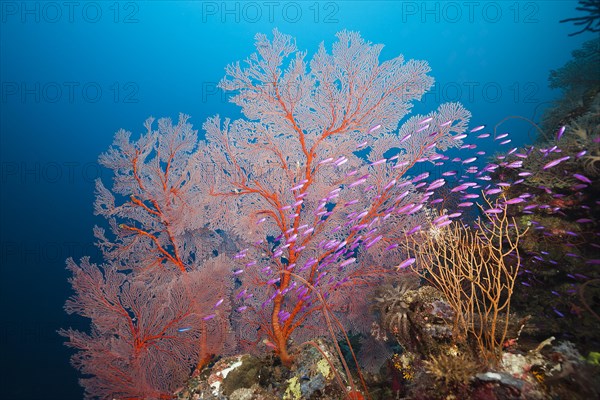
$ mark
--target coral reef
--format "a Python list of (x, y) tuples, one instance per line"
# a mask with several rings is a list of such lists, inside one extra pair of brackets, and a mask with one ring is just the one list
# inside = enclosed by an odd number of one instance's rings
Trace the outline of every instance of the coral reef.
[[(395, 132), (398, 123), (432, 83), (426, 63), (398, 58), (379, 64), (380, 48), (347, 31), (341, 32), (330, 56), (322, 46), (308, 65), (291, 37), (275, 32), (272, 40), (257, 34), (257, 52), (244, 64), (231, 64), (221, 85), (242, 108), (245, 118), (233, 122), (216, 117), (206, 121), (206, 141), (200, 143), (185, 115), (176, 125), (163, 118), (156, 132), (148, 119), (146, 135), (131, 143), (127, 131), (118, 132), (113, 148), (101, 157), (103, 164), (112, 168), (116, 178), (111, 190), (98, 181), (96, 211), (108, 219), (114, 237), (109, 239), (101, 228), (95, 230), (108, 265), (68, 262), (77, 296), (67, 302), (67, 310), (92, 318), (93, 336), (72, 330), (60, 331), (78, 351), (73, 364), (93, 378), (83, 380), (89, 397), (169, 398), (192, 371), (194, 377), (176, 392), (177, 399), (387, 399), (401, 396), (412, 399), (517, 399), (594, 398), (600, 391), (591, 378), (598, 370), (599, 247), (600, 182), (600, 82), (593, 69), (600, 64), (599, 40), (589, 41), (566, 66), (552, 73), (550, 86), (563, 89), (564, 97), (546, 113), (536, 146), (518, 153), (516, 147), (483, 170), (471, 165), (478, 157), (456, 158), (467, 174), (492, 182), (484, 189), (478, 183), (440, 179), (428, 183), (429, 171), (411, 177), (408, 170), (425, 161), (437, 162), (448, 147), (475, 148), (463, 143), (470, 113), (457, 103), (444, 104), (428, 115), (411, 117)], [(483, 206), (449, 214), (447, 207), (470, 207), (484, 190)], [(300, 99), (287, 91), (289, 83), (302, 84)], [(430, 197), (444, 184), (448, 199)], [(548, 333), (560, 338), (554, 347)], [(242, 350), (250, 354), (223, 357)]]
[(586, 13), (585, 15), (581, 16), (564, 19), (560, 21), (561, 23), (570, 22), (578, 26), (584, 26), (579, 31), (569, 34), (570, 37), (587, 31), (592, 32), (600, 32), (600, 0), (579, 0), (576, 9), (578, 11), (582, 11)]
[(600, 77), (598, 73), (598, 67), (600, 63), (600, 39), (596, 38), (584, 43), (582, 48), (574, 51), (572, 60), (559, 69), (550, 71), (549, 86), (555, 89), (561, 89), (563, 94), (550, 108), (545, 111), (542, 119), (541, 126), (546, 135), (539, 137), (540, 141), (553, 139), (551, 134), (561, 127), (583, 115), (593, 108), (592, 104), (597, 101), (596, 97), (600, 91)]
[(415, 301), (415, 294), (414, 290), (418, 288), (420, 284), (420, 278), (415, 274), (406, 274), (396, 285), (389, 283), (383, 285), (375, 291), (374, 303), (374, 309), (380, 314), (383, 327), (389, 331), (402, 338), (401, 342), (409, 343), (412, 335), (413, 324), (409, 316), (412, 311), (413, 304)]
[(190, 380), (185, 387), (180, 388), (176, 394), (178, 400), (194, 400), (198, 399), (213, 400), (243, 400), (258, 399), (262, 400), (337, 399), (343, 398), (345, 389), (340, 387), (339, 383), (336, 379), (336, 374), (343, 369), (338, 359), (334, 355), (335, 351), (331, 343), (324, 340), (315, 340), (316, 344), (321, 348), (320, 352), (310, 346), (302, 346), (295, 355), (296, 362), (293, 369), (284, 368), (276, 357), (267, 354), (259, 357), (249, 355), (245, 355), (223, 358), (205, 370), (198, 376)]
[(425, 368), (427, 373), (432, 375), (443, 387), (442, 391), (451, 391), (463, 386), (467, 386), (472, 377), (482, 368), (477, 362), (467, 355), (454, 350), (446, 353), (442, 353), (436, 356), (431, 356), (428, 360), (424, 362)]
[[(563, 96), (543, 115), (540, 135), (535, 145), (522, 152), (517, 152), (506, 157), (492, 176), (506, 185), (504, 191), (508, 197), (527, 197), (527, 202), (510, 209), (511, 216), (515, 217), (520, 226), (531, 226), (521, 241), (524, 263), (520, 276), (521, 284), (515, 292), (515, 306), (533, 316), (524, 330), (524, 334), (540, 341), (549, 335), (571, 340), (585, 353), (597, 350), (600, 345), (599, 326), (600, 318), (594, 310), (600, 306), (596, 283), (600, 278), (598, 254), (600, 247), (600, 119), (600, 79), (597, 72), (600, 68), (600, 38), (585, 42), (582, 49), (573, 52), (573, 60), (550, 75), (551, 87), (563, 89)], [(515, 163), (520, 163), (521, 168), (510, 168)], [(563, 161), (555, 165), (557, 156)]]
[(381, 327), (387, 331), (404, 350), (426, 354), (430, 352), (436, 352), (440, 344), (445, 342), (452, 337), (452, 321), (454, 317), (454, 312), (450, 306), (445, 300), (443, 294), (432, 286), (420, 285), (420, 277), (416, 274), (410, 272), (402, 274), (397, 285), (389, 283), (379, 288), (376, 292), (374, 299), (374, 310), (379, 314)]

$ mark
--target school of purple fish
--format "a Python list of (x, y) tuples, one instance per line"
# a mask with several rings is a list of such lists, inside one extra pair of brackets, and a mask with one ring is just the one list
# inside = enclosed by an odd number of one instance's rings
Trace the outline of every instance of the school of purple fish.
[[(481, 210), (490, 217), (503, 213), (507, 206), (520, 206), (523, 214), (532, 214), (535, 208), (544, 209), (552, 213), (560, 213), (560, 207), (536, 203), (534, 194), (524, 193), (511, 199), (503, 196), (511, 186), (522, 184), (527, 178), (539, 172), (522, 170), (524, 162), (536, 149), (530, 146), (521, 153), (516, 146), (482, 168), (477, 167), (477, 162), (487, 153), (481, 150), (463, 159), (456, 157), (450, 160), (447, 156), (436, 153), (416, 159), (414, 163), (400, 159), (399, 155), (375, 160), (368, 163), (368, 168), (381, 168), (388, 167), (393, 170), (402, 169), (402, 177), (410, 166), (429, 160), (435, 166), (442, 166), (449, 162), (455, 164), (457, 168), (443, 172), (439, 178), (429, 181), (430, 172), (424, 172), (408, 179), (397, 177), (390, 180), (380, 187), (376, 184), (368, 184), (373, 173), (361, 173), (355, 169), (344, 174), (347, 181), (319, 200), (314, 212), (317, 221), (315, 225), (304, 224), (294, 227), (293, 223), (303, 208), (307, 179), (299, 181), (290, 189), (296, 201), (278, 208), (292, 223), (292, 227), (274, 239), (272, 243), (278, 245), (271, 249), (270, 257), (279, 261), (287, 271), (299, 273), (315, 266), (318, 274), (312, 285), (316, 287), (329, 275), (326, 267), (333, 266), (341, 270), (356, 262), (356, 250), (360, 245), (369, 249), (384, 238), (378, 231), (378, 223), (394, 214), (414, 215), (428, 205), (443, 202), (444, 198), (435, 196), (436, 189), (451, 185), (450, 193), (459, 194), (461, 201), (454, 212), (448, 211), (432, 220), (431, 226), (440, 228), (448, 225), (463, 215), (464, 211), (480, 204), (481, 193), (488, 198), (497, 196), (493, 206)], [(378, 198), (394, 189), (400, 191), (389, 207), (381, 212), (381, 217), (371, 218), (371, 208), (349, 211), (345, 223), (331, 228), (332, 234), (344, 228), (356, 233), (352, 241), (331, 239), (321, 241), (317, 247), (325, 251), (326, 256), (320, 259), (311, 256), (303, 265), (286, 264), (282, 257), (293, 248), (297, 254), (305, 248), (297, 244), (316, 232), (334, 211), (335, 201), (343, 191), (360, 189), (364, 192), (375, 190)], [(246, 267), (256, 267), (274, 291), (273, 295), (261, 305), (264, 309), (277, 295), (284, 295), (293, 290), (298, 300), (311, 301), (310, 288), (295, 282), (283, 291), (279, 289), (280, 273), (269, 266), (260, 267), (255, 259), (232, 271), (234, 275), (242, 275)], [(562, 156), (558, 145), (567, 127), (561, 127), (555, 136), (556, 146), (536, 150), (548, 160), (541, 168), (542, 172), (558, 167), (563, 163), (571, 160), (571, 156)], [(420, 120), (415, 130), (399, 139), (399, 145), (426, 133), (432, 142), (421, 145), (428, 152), (436, 147), (437, 130), (432, 133), (434, 116)], [(478, 140), (491, 138), (497, 146), (507, 146), (511, 141), (507, 132), (493, 136), (488, 132), (472, 135), (487, 128), (484, 124), (472, 128), (469, 132), (453, 136), (451, 140), (463, 140), (473, 136)], [(490, 175), (501, 167), (516, 171), (519, 178), (511, 182), (490, 183)], [(349, 160), (345, 155), (323, 159), (317, 163), (318, 168), (340, 168)], [(592, 180), (583, 174), (572, 174), (575, 183), (571, 190), (580, 191), (592, 184)], [(404, 260), (397, 265), (397, 269), (406, 269), (417, 261), (412, 257)], [(233, 256), (233, 260), (241, 262), (248, 256), (249, 249), (244, 249)], [(355, 198), (336, 205), (347, 209), (359, 203), (359, 199)], [(244, 288), (236, 295), (236, 300), (242, 301), (253, 296)], [(424, 229), (420, 223), (404, 232), (408, 237)], [(555, 260), (543, 258), (546, 254), (533, 255), (533, 260), (555, 264)], [(537, 187), (556, 198), (565, 196), (541, 185)], [(331, 276), (327, 282), (335, 288), (346, 282), (348, 277), (336, 282)], [(460, 149), (476, 150), (478, 146), (474, 143), (461, 145)], [(285, 321), (291, 315), (283, 309), (279, 314), (280, 321)], [(372, 134), (381, 129), (383, 125), (379, 124), (369, 128), (368, 133)], [(437, 129), (451, 127), (453, 120), (440, 123)], [(369, 141), (363, 141), (356, 146), (357, 151), (368, 147)], [(582, 224), (593, 223), (590, 218), (582, 218), (576, 221)], [(399, 243), (391, 243), (383, 251), (388, 251), (398, 247)], [(600, 265), (600, 259), (590, 259), (587, 264)], [(544, 230), (536, 221), (531, 221), (535, 229)], [(257, 225), (265, 223), (268, 217), (257, 219)], [(245, 311), (248, 307), (243, 305), (235, 309), (239, 312)], [(575, 155), (575, 160), (586, 154), (585, 150)], [(216, 314), (203, 316), (204, 321), (212, 319)], [(572, 279), (584, 279), (588, 277), (572, 275)], [(191, 327), (183, 327), (178, 332), (187, 332)], [(258, 246), (268, 244), (262, 240), (254, 244)], [(511, 155), (519, 160), (505, 161)], [(577, 232), (565, 232), (571, 236), (578, 236)], [(531, 286), (529, 282), (523, 280), (522, 285)], [(565, 256), (578, 257), (573, 252)], [(558, 316), (563, 316), (558, 310), (553, 309)], [(221, 298), (214, 308), (223, 303)], [(416, 202), (414, 194), (419, 195)]]

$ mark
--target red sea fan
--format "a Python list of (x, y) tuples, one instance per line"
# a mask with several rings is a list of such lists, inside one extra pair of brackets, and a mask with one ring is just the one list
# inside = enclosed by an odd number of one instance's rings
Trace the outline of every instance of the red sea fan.
[(274, 349), (286, 365), (292, 362), (287, 349), (291, 339), (298, 343), (320, 334), (327, 334), (322, 315), (324, 305), (311, 292), (310, 285), (320, 290), (344, 328), (368, 334), (368, 293), (401, 259), (397, 243), (403, 240), (405, 233), (425, 223), (424, 197), (429, 196), (412, 181), (409, 170), (419, 162), (440, 157), (436, 152), (461, 145), (461, 140), (454, 138), (465, 131), (470, 113), (457, 103), (444, 104), (428, 115), (411, 117), (396, 134), (399, 122), (410, 110), (413, 101), (419, 99), (433, 84), (426, 61), (406, 60), (401, 56), (380, 63), (379, 58), (382, 47), (365, 41), (357, 32), (339, 32), (330, 54), (322, 44), (310, 61), (296, 46), (292, 38), (275, 30), (271, 41), (263, 34), (256, 35), (256, 52), (243, 63), (230, 64), (219, 87), (233, 93), (232, 101), (241, 107), (246, 118), (234, 121), (211, 118), (204, 124), (206, 142), (204, 159), (213, 163), (202, 165), (209, 180), (208, 198), (198, 198), (196, 209), (205, 209), (214, 229), (224, 229), (245, 243), (235, 259), (242, 285), (237, 294), (241, 312), (235, 324), (242, 342), (257, 350), (256, 343), (264, 343)]
[[(228, 336), (227, 317), (230, 311), (226, 290), (229, 277), (216, 263), (201, 270), (179, 276), (173, 273), (135, 275), (119, 272), (113, 264), (97, 266), (84, 257), (79, 265), (68, 259), (68, 269), (74, 274), (70, 281), (76, 293), (65, 304), (65, 310), (69, 313), (76, 313), (91, 320), (91, 332), (86, 333), (70, 329), (58, 332), (68, 339), (67, 345), (77, 350), (72, 359), (72, 364), (86, 376), (80, 380), (88, 398), (137, 398), (141, 399), (168, 398), (178, 386), (182, 385), (196, 368), (216, 353), (221, 353)], [(225, 300), (215, 307), (214, 296), (221, 296)]]

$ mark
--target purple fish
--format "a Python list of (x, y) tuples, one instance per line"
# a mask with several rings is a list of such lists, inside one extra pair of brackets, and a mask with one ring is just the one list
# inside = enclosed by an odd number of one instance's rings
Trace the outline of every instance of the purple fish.
[(414, 207), (415, 204), (414, 203), (410, 203), (408, 204), (403, 206), (396, 210), (397, 213), (402, 213), (407, 211), (413, 207)]
[(481, 125), (479, 126), (478, 126), (470, 130), (472, 131), (469, 132), (473, 133), (481, 130), (485, 128), (485, 125)]
[(491, 195), (501, 193), (503, 190), (499, 188), (493, 188), (488, 190), (484, 193), (487, 195)]
[(370, 134), (376, 131), (381, 128), (381, 126), (383, 125), (379, 124), (377, 125), (376, 125), (369, 129), (368, 133)]
[(394, 199), (394, 202), (397, 202), (403, 198), (410, 193), (409, 192), (408, 190), (404, 192), (398, 196)]
[(518, 197), (516, 198), (510, 199), (505, 202), (505, 204), (517, 204), (525, 201), (525, 199)]
[(356, 262), (356, 258), (350, 258), (346, 260), (340, 264), (340, 267), (344, 267), (354, 262), (355, 260)]
[(396, 179), (392, 179), (383, 189), (385, 191), (389, 189), (396, 184)]
[(399, 142), (400, 143), (402, 143), (407, 140), (413, 135), (409, 133), (410, 134), (405, 135)]
[(428, 186), (427, 190), (432, 190), (440, 187), (444, 185), (445, 184), (445, 180), (442, 178), (441, 178), (431, 182), (432, 183)]
[(591, 184), (592, 182), (590, 179), (583, 175), (575, 173), (575, 174), (571, 175), (575, 178), (581, 181), (586, 183)]
[(564, 316), (564, 314), (559, 311), (555, 308), (553, 308), (553, 310), (559, 317), (563, 318)]
[(558, 142), (560, 140), (564, 133), (566, 129), (566, 126), (562, 126), (559, 130), (556, 135), (556, 141)]
[(393, 167), (391, 168), (396, 169), (397, 169), (407, 165), (410, 163), (408, 161), (404, 161), (400, 162), (400, 161)]
[(374, 185), (370, 185), (364, 189), (363, 192), (367, 192), (371, 190), (375, 187)]
[(566, 156), (554, 160), (544, 165), (542, 168), (544, 170), (548, 169), (555, 166), (564, 161), (570, 159), (570, 156)]
[(304, 185), (304, 183), (302, 183), (298, 184), (298, 185), (291, 188), (290, 190), (293, 191), (301, 189)]
[(276, 258), (282, 255), (283, 254), (283, 250), (281, 249), (277, 250), (273, 255), (273, 258)]
[(267, 285), (275, 284), (273, 283), (279, 282), (280, 278), (278, 276), (277, 278), (273, 278), (269, 280), (265, 283), (267, 283)]
[(407, 235), (410, 235), (416, 232), (421, 229), (421, 225), (418, 225), (416, 226), (407, 232)]
[(505, 167), (510, 168), (518, 168), (522, 167), (523, 161), (521, 160), (517, 160), (519, 161), (514, 161), (505, 165), (507, 166)]
[(344, 204), (344, 207), (347, 207), (355, 204), (359, 202), (359, 200), (357, 199), (353, 199), (355, 200), (352, 200)]
[(416, 260), (415, 258), (408, 258), (408, 259), (404, 261), (395, 267), (398, 269), (402, 269), (407, 267), (413, 264)]
[(349, 185), (347, 186), (350, 188), (354, 187), (366, 182), (366, 178), (361, 178), (357, 180)]
[(441, 228), (442, 227), (446, 226), (452, 223), (454, 221), (450, 220), (446, 220), (441, 222), (440, 222), (434, 225), (436, 225), (436, 226)]
[(461, 191), (468, 188), (469, 186), (465, 184), (460, 184), (462, 185), (457, 186), (452, 189), (451, 190), (452, 193), (456, 192)]
[(334, 162), (334, 164), (337, 167), (339, 167), (347, 162), (348, 160), (344, 155)]
[(391, 250), (399, 246), (399, 244), (395, 243), (393, 244), (392, 244), (386, 247), (384, 250), (385, 251)]
[(534, 146), (532, 146), (528, 148), (526, 152), (526, 155), (529, 156), (534, 149)]
[(427, 178), (428, 176), (429, 178), (429, 172), (425, 172), (423, 173), (418, 175), (414, 178), (412, 180), (413, 183), (415, 183), (419, 181)]
[(386, 162), (388, 160), (385, 158), (381, 158), (383, 159), (380, 159), (369, 164), (372, 166), (374, 166), (382, 164)]
[(368, 243), (365, 244), (365, 248), (367, 248), (367, 249), (371, 247), (379, 241), (383, 236), (384, 235), (380, 235), (378, 236)]
[(446, 220), (450, 217), (447, 215), (441, 215), (433, 220), (432, 223), (435, 224), (444, 220)]
[(429, 126), (428, 124), (420, 128), (415, 132), (418, 133), (430, 127)]
[(417, 205), (409, 211), (408, 211), (406, 215), (410, 215), (415, 213), (419, 211), (424, 205), (425, 204), (419, 204)]

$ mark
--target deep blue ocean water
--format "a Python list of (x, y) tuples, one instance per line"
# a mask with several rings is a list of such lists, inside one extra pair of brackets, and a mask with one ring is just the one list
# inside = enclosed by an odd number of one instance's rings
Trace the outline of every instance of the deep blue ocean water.
[[(69, 326), (85, 328), (85, 321), (67, 316), (61, 308), (70, 293), (64, 259), (89, 255), (99, 262), (91, 227), (103, 221), (93, 215), (94, 178), (109, 178), (106, 170), (99, 168), (96, 157), (111, 145), (114, 133), (121, 127), (139, 134), (147, 116), (175, 118), (181, 112), (191, 115), (198, 130), (206, 118), (216, 114), (236, 118), (240, 113), (216, 87), (227, 64), (244, 59), (254, 51), (254, 35), (259, 32), (269, 34), (274, 27), (295, 37), (299, 48), (314, 53), (322, 40), (329, 47), (341, 29), (356, 30), (370, 42), (385, 44), (382, 60), (402, 54), (407, 58), (428, 60), (437, 85), (413, 111), (426, 112), (447, 101), (461, 101), (473, 114), (471, 125), (494, 124), (513, 114), (535, 119), (547, 103), (561, 94), (547, 87), (549, 71), (563, 66), (573, 50), (592, 37), (591, 32), (569, 37), (577, 28), (558, 21), (575, 15), (575, 1), (371, 1), (160, 1), (144, 2), (80, 1), (74, 2), (6, 1), (0, 2), (0, 177), (0, 397), (7, 400), (78, 399), (82, 397), (75, 370), (69, 364), (69, 354), (55, 330)], [(529, 142), (530, 125), (515, 120), (503, 125), (518, 146)]]

